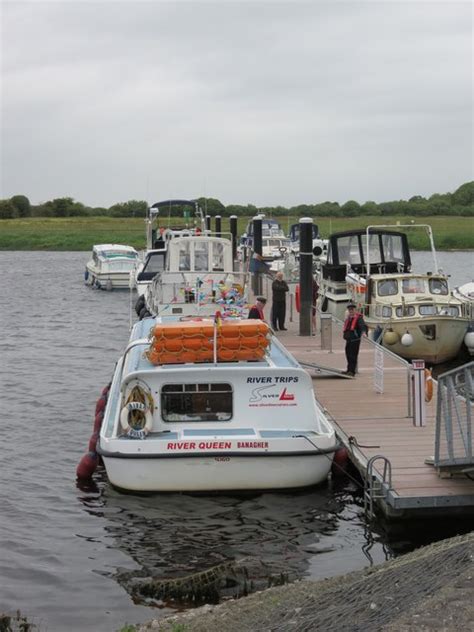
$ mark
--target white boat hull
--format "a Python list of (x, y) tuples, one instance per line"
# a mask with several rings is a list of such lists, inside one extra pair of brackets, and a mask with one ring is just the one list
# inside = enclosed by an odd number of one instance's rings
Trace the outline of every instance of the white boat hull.
[(104, 463), (110, 483), (118, 488), (131, 491), (156, 492), (203, 491), (228, 491), (297, 488), (315, 485), (326, 480), (331, 467), (332, 454), (322, 454), (303, 456), (221, 456), (136, 459), (103, 457)]
[(99, 289), (109, 290), (116, 289), (130, 289), (130, 272), (118, 272), (102, 273), (88, 266), (86, 266), (88, 274), (86, 280), (85, 279), (86, 284)]

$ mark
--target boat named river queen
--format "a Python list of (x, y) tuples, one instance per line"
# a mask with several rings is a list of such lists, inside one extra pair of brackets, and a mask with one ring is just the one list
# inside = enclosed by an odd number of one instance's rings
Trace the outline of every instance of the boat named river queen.
[(315, 397), (310, 376), (272, 334), (267, 324), (258, 320), (222, 319), (218, 313), (213, 317), (159, 317), (143, 319), (133, 327), (129, 343), (116, 366), (101, 428), (98, 449), (111, 484), (120, 489), (141, 492), (217, 491), (299, 488), (323, 482), (328, 476), (337, 444), (334, 429)]

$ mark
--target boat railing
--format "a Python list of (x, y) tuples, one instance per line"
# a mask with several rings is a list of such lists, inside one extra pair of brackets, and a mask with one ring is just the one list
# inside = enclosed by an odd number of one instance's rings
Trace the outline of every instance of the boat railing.
[(434, 466), (440, 470), (449, 471), (454, 470), (472, 474), (474, 470), (473, 421), (474, 381), (474, 361), (442, 374), (438, 377), (437, 400)]

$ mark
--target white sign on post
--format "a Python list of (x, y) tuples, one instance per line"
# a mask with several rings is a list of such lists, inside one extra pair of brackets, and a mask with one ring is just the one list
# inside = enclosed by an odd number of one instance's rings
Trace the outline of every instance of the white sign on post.
[(425, 394), (425, 364), (424, 360), (412, 360), (413, 378), (413, 426), (422, 427), (426, 425)]
[(375, 392), (380, 393), (384, 393), (384, 354), (382, 349), (379, 345), (375, 345), (374, 350), (374, 388)]

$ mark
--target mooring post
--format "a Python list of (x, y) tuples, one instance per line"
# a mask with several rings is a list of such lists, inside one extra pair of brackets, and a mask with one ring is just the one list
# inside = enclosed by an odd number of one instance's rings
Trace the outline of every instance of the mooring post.
[(230, 215), (230, 229), (232, 245), (232, 258), (235, 266), (237, 258), (237, 215)]
[(253, 219), (253, 241), (252, 245), (253, 253), (253, 260), (252, 289), (255, 296), (257, 296), (262, 293), (261, 272), (262, 250), (262, 218), (256, 215)]
[(221, 237), (221, 217), (220, 215), (216, 215), (215, 218), (215, 229), (216, 235), (217, 237)]
[(300, 285), (300, 310), (299, 335), (304, 336), (311, 336), (312, 287), (313, 280), (312, 271), (312, 263), (313, 259), (312, 246), (312, 228), (313, 222), (312, 218), (301, 218), (299, 222), (300, 226), (300, 248), (299, 255), (300, 277), (299, 281)]
[(211, 232), (211, 217), (210, 215), (206, 215), (205, 219), (206, 223), (206, 230), (210, 232)]

